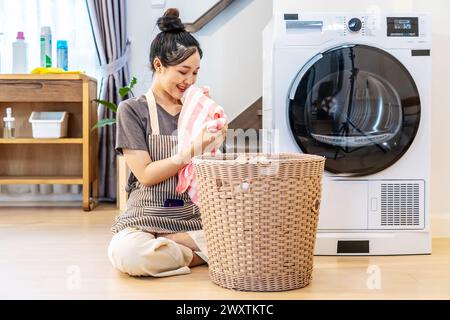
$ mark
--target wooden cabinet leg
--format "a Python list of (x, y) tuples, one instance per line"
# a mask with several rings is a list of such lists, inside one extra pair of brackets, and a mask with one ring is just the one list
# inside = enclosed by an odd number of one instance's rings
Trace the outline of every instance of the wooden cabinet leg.
[(83, 210), (85, 211), (89, 211), (91, 210), (90, 201), (90, 183), (83, 182)]

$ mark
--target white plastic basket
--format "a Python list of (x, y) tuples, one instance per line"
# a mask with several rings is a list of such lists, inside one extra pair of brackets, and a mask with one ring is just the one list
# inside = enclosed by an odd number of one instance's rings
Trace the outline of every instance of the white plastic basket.
[(67, 136), (68, 118), (68, 112), (37, 112), (33, 111), (30, 116), (29, 121), (32, 125), (32, 130), (33, 138), (59, 138)]

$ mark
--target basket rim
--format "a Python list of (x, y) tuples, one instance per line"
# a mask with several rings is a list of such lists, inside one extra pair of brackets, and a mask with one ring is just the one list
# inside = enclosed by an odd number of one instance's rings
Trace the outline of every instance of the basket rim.
[[(233, 165), (240, 164), (244, 165), (249, 164), (253, 164), (256, 162), (254, 161), (248, 161), (251, 159), (245, 159), (245, 162), (241, 160), (237, 161), (238, 156), (244, 156), (248, 157), (252, 156), (257, 157), (270, 157), (262, 161), (256, 161), (257, 163), (275, 163), (298, 162), (306, 161), (311, 162), (320, 162), (325, 161), (325, 157), (316, 155), (301, 153), (222, 153), (215, 155), (205, 154), (196, 156), (192, 158), (192, 164), (215, 163), (219, 163), (225, 165)], [(221, 159), (216, 157), (224, 157), (225, 159)], [(232, 157), (232, 159), (227, 159), (225, 157)]]

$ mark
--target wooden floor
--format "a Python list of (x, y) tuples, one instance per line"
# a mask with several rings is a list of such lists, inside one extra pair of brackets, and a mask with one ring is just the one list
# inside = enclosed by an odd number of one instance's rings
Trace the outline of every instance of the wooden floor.
[[(117, 211), (111, 206), (104, 205), (92, 212), (86, 213), (77, 208), (58, 209), (52, 208), (30, 209), (0, 208), (0, 299), (231, 299), (415, 299), (450, 299), (450, 239), (435, 239), (433, 243), (433, 254), (429, 256), (365, 257), (315, 257), (315, 266), (313, 282), (307, 287), (299, 290), (277, 293), (246, 293), (224, 289), (210, 282), (206, 267), (193, 268), (191, 274), (169, 278), (158, 279), (152, 278), (133, 278), (118, 272), (111, 267), (107, 259), (106, 250), (111, 236), (109, 230)], [(374, 274), (367, 273), (380, 271), (380, 289), (374, 288), (377, 284)]]

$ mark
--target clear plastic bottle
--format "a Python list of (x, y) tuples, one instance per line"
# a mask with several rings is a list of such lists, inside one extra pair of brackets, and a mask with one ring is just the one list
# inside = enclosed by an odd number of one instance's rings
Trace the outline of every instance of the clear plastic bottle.
[(68, 71), (68, 48), (67, 41), (65, 40), (58, 40), (57, 43), (57, 67), (62, 69), (66, 71)]
[(17, 34), (16, 41), (12, 43), (13, 51), (13, 65), (12, 72), (18, 74), (23, 74), (28, 73), (28, 66), (27, 59), (28, 61), (27, 49), (28, 45), (25, 41), (24, 32), (18, 32)]
[(41, 51), (41, 67), (47, 68), (52, 67), (52, 39), (51, 28), (48, 26), (43, 26), (41, 29), (40, 41)]
[(12, 110), (11, 108), (7, 108), (6, 111), (6, 117), (3, 118), (4, 123), (3, 132), (3, 138), (7, 139), (14, 138), (15, 138), (15, 119), (16, 118), (12, 117)]

